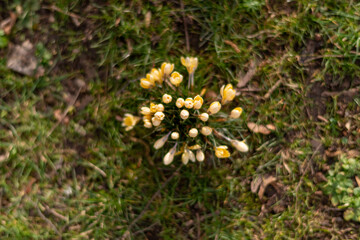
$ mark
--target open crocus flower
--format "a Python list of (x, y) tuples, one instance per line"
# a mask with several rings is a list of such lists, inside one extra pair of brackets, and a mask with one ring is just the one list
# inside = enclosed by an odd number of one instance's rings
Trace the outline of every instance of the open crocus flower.
[(123, 121), (122, 126), (126, 127), (125, 130), (125, 131), (129, 131), (129, 130), (133, 129), (133, 128), (140, 119), (139, 117), (134, 116), (131, 114), (126, 113), (124, 118)]
[(146, 78), (144, 78), (140, 79), (140, 86), (145, 89), (147, 89), (151, 88), (155, 86), (155, 81), (152, 75), (147, 73)]
[(187, 58), (181, 57), (181, 63), (186, 67), (189, 74), (188, 88), (193, 87), (194, 85), (194, 73), (198, 65), (198, 59), (193, 57), (185, 57)]
[(159, 71), (158, 69), (154, 68), (153, 68), (150, 73), (150, 74), (153, 78), (154, 81), (160, 84), (164, 83), (163, 82), (163, 78), (161, 70)]
[(232, 84), (229, 84), (225, 85), (227, 86), (223, 85), (220, 91), (220, 93), (222, 97), (222, 102), (220, 103), (225, 104), (228, 102), (232, 101), (235, 97), (236, 92), (233, 88)]
[(174, 68), (174, 64), (169, 63), (165, 62), (161, 65), (161, 71), (163, 75), (168, 76), (173, 72)]
[(187, 58), (181, 57), (181, 61), (182, 65), (186, 67), (189, 74), (193, 74), (195, 71), (198, 65), (198, 58), (190, 57), (185, 57)]
[(172, 73), (170, 78), (170, 82), (175, 86), (178, 87), (182, 81), (183, 80), (183, 76), (177, 72), (176, 71)]
[(230, 152), (227, 149), (229, 148), (226, 146), (219, 146), (215, 148), (215, 155), (219, 158), (228, 158), (230, 156)]

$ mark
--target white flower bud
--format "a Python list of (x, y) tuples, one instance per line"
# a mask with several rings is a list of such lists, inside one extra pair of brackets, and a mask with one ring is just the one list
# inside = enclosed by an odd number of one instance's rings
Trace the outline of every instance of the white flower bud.
[(203, 113), (198, 116), (198, 117), (201, 121), (206, 122), (208, 120), (209, 116), (207, 113)]
[(185, 100), (182, 98), (178, 98), (176, 102), (176, 106), (179, 108), (182, 108), (184, 105)]
[(201, 132), (203, 135), (207, 136), (211, 134), (212, 132), (212, 128), (207, 126), (203, 126), (205, 127), (202, 127)]
[(152, 117), (152, 120), (151, 118), (153, 126), (159, 126), (161, 124), (161, 120), (158, 119), (154, 117)]
[(190, 137), (195, 138), (198, 134), (198, 130), (196, 128), (192, 128), (191, 130), (190, 128), (189, 135)]
[(249, 151), (249, 147), (248, 146), (244, 141), (232, 140), (231, 142), (232, 146), (236, 148), (238, 151), (243, 152), (247, 152)]
[(155, 118), (161, 121), (164, 119), (165, 115), (163, 112), (156, 112), (154, 115)]
[(189, 154), (187, 150), (188, 149), (185, 149), (181, 157), (182, 162), (184, 165), (188, 165), (187, 164), (189, 160)]
[(151, 114), (150, 108), (148, 107), (141, 107), (141, 114), (143, 115), (147, 115)]
[(172, 133), (171, 134), (171, 139), (175, 140), (179, 139), (179, 133), (178, 132), (174, 132)]
[(164, 105), (163, 104), (160, 104), (156, 105), (156, 111), (159, 112), (163, 112), (164, 110)]
[(236, 107), (238, 108), (233, 109), (230, 114), (230, 118), (237, 119), (235, 118), (239, 118), (243, 110), (241, 107)]
[(205, 158), (205, 156), (203, 151), (199, 149), (200, 150), (197, 150), (196, 154), (196, 158), (199, 162), (203, 162)]
[(215, 114), (220, 111), (221, 107), (221, 106), (220, 102), (216, 101), (212, 103), (209, 108), (208, 111), (210, 114)]
[(156, 141), (154, 144), (154, 148), (157, 149), (159, 149), (164, 146), (164, 145), (168, 139), (168, 138), (170, 134), (170, 132), (164, 136)]
[(180, 117), (184, 120), (186, 120), (189, 116), (189, 112), (186, 110), (182, 110), (180, 113)]
[(164, 94), (162, 98), (162, 101), (167, 104), (171, 102), (172, 100), (172, 96), (167, 94)]
[(164, 156), (163, 161), (164, 164), (167, 165), (171, 164), (172, 160), (173, 161), (176, 151), (177, 143), (176, 143), (173, 148), (171, 148), (169, 152)]
[(188, 150), (189, 155), (189, 159), (193, 162), (195, 162), (196, 158), (194, 154), (191, 150)]

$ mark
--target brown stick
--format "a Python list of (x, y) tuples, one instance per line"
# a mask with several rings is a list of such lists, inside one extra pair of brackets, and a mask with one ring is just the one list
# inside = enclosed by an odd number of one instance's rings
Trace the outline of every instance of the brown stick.
[(190, 45), (188, 32), (187, 23), (187, 22), (184, 10), (185, 8), (184, 9), (184, 4), (182, 0), (180, 2), (182, 13), (184, 25), (185, 36), (186, 40), (186, 48), (189, 53), (190, 49)]
[(265, 100), (269, 98), (274, 91), (279, 87), (282, 82), (282, 79), (281, 79), (277, 81), (268, 91), (265, 95), (264, 98)]

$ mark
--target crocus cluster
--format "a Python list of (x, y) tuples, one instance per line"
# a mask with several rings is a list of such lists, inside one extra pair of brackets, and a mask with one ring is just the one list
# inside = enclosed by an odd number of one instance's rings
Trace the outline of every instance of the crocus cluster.
[[(220, 112), (225, 105), (233, 101), (236, 95), (236, 91), (230, 83), (221, 87), (219, 99), (209, 103), (204, 103), (203, 94), (192, 94), (188, 90), (186, 95), (184, 95), (181, 86), (184, 77), (178, 72), (174, 71), (174, 64), (164, 62), (159, 69), (154, 68), (147, 74), (145, 78), (140, 79), (140, 86), (145, 89), (152, 89), (156, 96), (140, 108), (144, 127), (149, 128), (155, 128), (153, 132), (161, 135), (152, 146), (158, 150), (170, 144), (170, 148), (164, 156), (162, 161), (166, 165), (171, 164), (177, 155), (181, 155), (180, 159), (184, 165), (190, 161), (195, 162), (203, 162), (211, 149), (217, 158), (227, 158), (231, 156), (228, 146), (219, 144), (220, 139), (222, 143), (227, 142), (236, 150), (242, 152), (247, 152), (249, 149), (245, 141), (242, 141), (228, 137), (222, 130), (213, 126), (220, 114), (223, 120), (225, 115)], [(181, 57), (181, 63), (186, 67), (189, 77), (188, 88), (192, 88), (195, 80), (194, 75), (198, 65), (198, 59), (191, 57)], [(235, 107), (226, 115), (225, 120), (235, 121), (240, 118), (243, 111), (242, 107)], [(123, 123), (127, 130), (131, 129), (140, 119), (128, 114)]]

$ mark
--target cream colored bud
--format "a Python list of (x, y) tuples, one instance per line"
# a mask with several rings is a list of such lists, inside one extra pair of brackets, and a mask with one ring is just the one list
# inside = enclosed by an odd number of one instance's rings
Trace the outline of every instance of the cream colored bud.
[(182, 98), (178, 98), (176, 102), (176, 106), (179, 108), (182, 108), (184, 105), (185, 100)]
[(198, 130), (196, 128), (192, 128), (191, 130), (190, 128), (189, 135), (190, 137), (195, 138), (198, 134)]
[(194, 109), (196, 109), (196, 110), (201, 108), (203, 103), (203, 98), (199, 95), (197, 95), (194, 99)]
[(201, 128), (201, 133), (206, 136), (210, 135), (212, 132), (212, 128), (207, 126), (205, 126)]
[(154, 144), (154, 148), (157, 149), (159, 149), (164, 146), (164, 145), (168, 139), (168, 138), (170, 134), (170, 132), (164, 136), (156, 141)]
[(179, 133), (178, 132), (174, 132), (172, 133), (171, 134), (171, 139), (175, 140), (179, 139)]
[(184, 103), (185, 107), (189, 109), (193, 108), (194, 104), (193, 99), (191, 98), (187, 98)]
[(159, 112), (163, 112), (164, 110), (164, 105), (163, 104), (160, 104), (156, 105), (156, 111)]
[(247, 152), (249, 151), (249, 147), (248, 146), (244, 141), (232, 140), (231, 142), (232, 146), (236, 148), (238, 151), (243, 152)]
[(163, 112), (156, 112), (154, 115), (155, 118), (161, 121), (164, 119), (165, 115)]
[(214, 102), (210, 105), (210, 106), (208, 110), (209, 114), (215, 114), (220, 111), (221, 107), (221, 106), (220, 102), (216, 101)]
[(198, 116), (198, 117), (201, 121), (205, 122), (209, 119), (209, 115), (207, 113), (203, 113)]
[(199, 162), (203, 162), (205, 158), (205, 156), (203, 151), (199, 149), (200, 150), (197, 150), (196, 154), (196, 158)]
[(184, 165), (188, 165), (187, 164), (189, 160), (189, 154), (187, 150), (188, 149), (185, 149), (181, 157), (182, 162)]
[(147, 128), (152, 128), (152, 123), (149, 121), (144, 121), (144, 127)]
[(172, 96), (167, 94), (164, 94), (162, 98), (162, 101), (167, 104), (171, 102), (172, 100)]
[(180, 117), (184, 120), (186, 120), (189, 116), (189, 112), (188, 111), (184, 109), (184, 111), (183, 109), (180, 113)]
[(141, 114), (144, 115), (150, 115), (151, 113), (150, 108), (148, 107), (141, 107)]
[(233, 109), (230, 114), (230, 118), (237, 119), (235, 118), (239, 118), (243, 111), (244, 110), (240, 107), (236, 107), (238, 108)]
[(161, 69), (162, 73), (168, 76), (169, 76), (174, 69), (174, 64), (172, 64), (164, 62), (161, 66)]
[(154, 117), (152, 117), (152, 120), (151, 118), (153, 126), (157, 126), (156, 127), (160, 125), (161, 124), (161, 120), (158, 119)]
[(176, 151), (177, 143), (176, 143), (173, 148), (171, 148), (169, 152), (164, 156), (163, 161), (164, 164), (167, 165), (171, 164), (172, 160), (173, 161)]
[(193, 162), (195, 162), (196, 158), (194, 153), (190, 150), (188, 150), (189, 155), (189, 159)]

